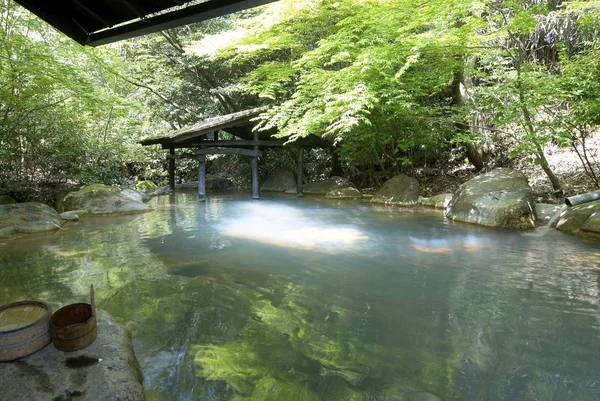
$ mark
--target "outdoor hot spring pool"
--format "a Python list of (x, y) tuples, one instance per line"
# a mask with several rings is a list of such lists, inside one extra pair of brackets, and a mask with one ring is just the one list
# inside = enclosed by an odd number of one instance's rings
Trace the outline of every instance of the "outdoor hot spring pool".
[(429, 392), (444, 400), (597, 401), (600, 397), (600, 246), (551, 230), (524, 232), (490, 229), (447, 221), (441, 212), (375, 206), (365, 203), (328, 201), (323, 198), (268, 196), (253, 202), (247, 194), (211, 195), (206, 203), (199, 203), (194, 193), (154, 198), (155, 212), (117, 217), (90, 217), (54, 233), (0, 241), (0, 305), (28, 297), (48, 301), (54, 307), (87, 300), (90, 283), (95, 285), (97, 306), (106, 310), (133, 332), (136, 353), (143, 371), (148, 400), (401, 400), (407, 388)]

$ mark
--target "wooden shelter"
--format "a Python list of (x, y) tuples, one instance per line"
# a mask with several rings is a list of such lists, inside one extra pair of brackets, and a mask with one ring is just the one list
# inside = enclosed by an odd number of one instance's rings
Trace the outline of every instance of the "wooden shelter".
[[(257, 131), (254, 119), (267, 109), (263, 108), (255, 108), (226, 115), (210, 118), (193, 125), (172, 132), (167, 136), (146, 139), (139, 142), (142, 146), (157, 145), (169, 150), (168, 158), (169, 186), (173, 191), (175, 187), (175, 159), (182, 156), (175, 156), (175, 149), (182, 148), (192, 149), (194, 153), (182, 155), (185, 157), (195, 157), (198, 161), (198, 195), (200, 200), (204, 200), (206, 196), (205, 185), (206, 176), (205, 167), (207, 155), (222, 154), (238, 154), (251, 158), (252, 185), (252, 198), (259, 199), (258, 166), (258, 161), (262, 154), (262, 150), (267, 147), (298, 147), (297, 174), (297, 196), (302, 196), (303, 168), (303, 157), (305, 149), (316, 148), (332, 148), (332, 143), (313, 135), (298, 140), (290, 144), (286, 144), (284, 139), (275, 138), (275, 131)], [(220, 139), (220, 132), (226, 132), (232, 135), (237, 139)]]
[(277, 0), (51, 0), (14, 0), (18, 3), (54, 27), (82, 45), (96, 46), (172, 28), (202, 21), (270, 3)]

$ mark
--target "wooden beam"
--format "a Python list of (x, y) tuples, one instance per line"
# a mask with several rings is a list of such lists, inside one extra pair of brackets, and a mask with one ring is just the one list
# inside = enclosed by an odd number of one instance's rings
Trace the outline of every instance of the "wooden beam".
[(250, 146), (277, 147), (284, 146), (285, 141), (281, 140), (220, 140), (214, 141), (208, 140), (210, 141), (204, 141), (200, 144), (203, 146), (226, 147), (231, 146)]
[(250, 121), (257, 116), (255, 115), (250, 115), (234, 120), (230, 119), (211, 126), (205, 127), (194, 128), (194, 126), (190, 127), (191, 131), (182, 133), (171, 138), (172, 142), (178, 143), (196, 139), (206, 135), (216, 130), (220, 130), (235, 126), (252, 125), (250, 124), (254, 124)]
[(164, 13), (153, 17), (146, 18), (136, 22), (126, 24), (102, 31), (89, 35), (87, 43), (92, 46), (98, 46), (126, 39), (159, 31), (202, 21), (270, 3), (277, 0), (221, 0), (217, 1), (207, 1), (191, 6), (184, 7), (178, 10)]
[(222, 148), (224, 149), (216, 148), (201, 148), (199, 149), (194, 149), (194, 154), (197, 155), (225, 154), (237, 154), (245, 156), (256, 157), (262, 157), (262, 152), (254, 150), (237, 148)]
[[(215, 141), (210, 140), (206, 141), (185, 143), (162, 143), (162, 149), (177, 148), (190, 148), (210, 146), (217, 147), (234, 147), (245, 146), (252, 147), (257, 144), (251, 140), (231, 140)], [(297, 147), (297, 145), (292, 144), (288, 145), (284, 145), (285, 141), (271, 140), (258, 140), (258, 147)]]

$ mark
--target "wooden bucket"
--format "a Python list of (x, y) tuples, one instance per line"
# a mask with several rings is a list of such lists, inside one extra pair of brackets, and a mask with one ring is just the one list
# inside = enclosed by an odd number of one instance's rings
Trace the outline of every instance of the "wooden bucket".
[(32, 354), (40, 350), (50, 343), (51, 339), (49, 328), (49, 320), (51, 313), (51, 309), (46, 303), (28, 300), (14, 303), (0, 307), (0, 361), (12, 361)]
[(65, 306), (54, 313), (50, 320), (50, 332), (55, 346), (58, 350), (69, 352), (82, 349), (92, 344), (95, 340), (97, 336), (97, 329), (96, 314), (93, 285), (90, 287), (90, 294), (91, 304), (83, 303), (78, 303)]

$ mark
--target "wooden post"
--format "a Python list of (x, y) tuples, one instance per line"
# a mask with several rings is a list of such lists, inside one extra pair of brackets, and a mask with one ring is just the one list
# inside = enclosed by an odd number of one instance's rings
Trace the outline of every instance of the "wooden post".
[(205, 167), (206, 155), (196, 155), (197, 159), (199, 163), (198, 168), (198, 194), (199, 200), (203, 202), (206, 200), (205, 183), (206, 176), (205, 171)]
[(303, 164), (304, 148), (299, 148), (298, 152), (297, 169), (297, 197), (303, 197)]
[(169, 183), (169, 187), (173, 192), (175, 188), (175, 159), (174, 157), (175, 153), (174, 148), (169, 148), (169, 154), (170, 156), (168, 160), (168, 169)]
[[(259, 199), (259, 193), (258, 170), (258, 156), (254, 156), (251, 160), (252, 182), (252, 195), (253, 199)], [(258, 140), (258, 132), (254, 132), (254, 141), (257, 142)], [(259, 149), (258, 145), (254, 145), (253, 150), (257, 153)]]

